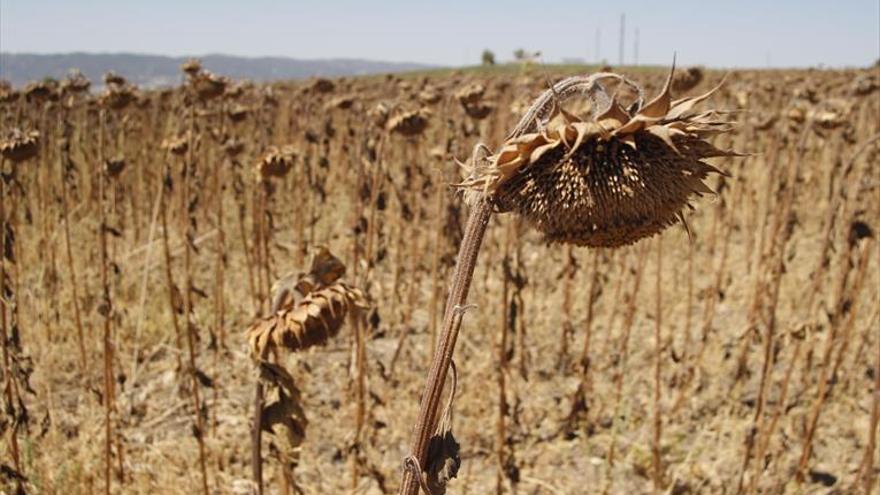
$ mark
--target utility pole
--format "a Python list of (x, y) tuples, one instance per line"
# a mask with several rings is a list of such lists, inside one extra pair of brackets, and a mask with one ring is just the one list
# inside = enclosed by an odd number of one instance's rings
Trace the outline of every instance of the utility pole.
[(620, 27), (619, 53), (619, 65), (623, 67), (624, 61), (624, 54), (625, 32), (625, 13), (621, 14)]
[(600, 48), (601, 38), (601, 28), (597, 27), (595, 33), (595, 41), (594, 45), (595, 55), (595, 62), (598, 66), (602, 63), (601, 58)]

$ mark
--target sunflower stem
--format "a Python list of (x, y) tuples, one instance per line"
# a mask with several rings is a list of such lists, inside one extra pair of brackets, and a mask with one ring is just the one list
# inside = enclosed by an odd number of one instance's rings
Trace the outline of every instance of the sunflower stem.
[[(423, 467), (428, 465), (427, 450), (429, 442), (436, 428), (438, 417), (438, 411), (447, 374), (464, 313), (462, 309), (466, 303), (477, 259), (492, 210), (485, 198), (481, 197), (475, 201), (469, 216), (461, 245), (445, 310), (441, 332), (422, 394), (420, 409), (415, 425), (410, 454)], [(418, 495), (420, 481), (411, 470), (404, 470), (400, 491), (400, 495)]]

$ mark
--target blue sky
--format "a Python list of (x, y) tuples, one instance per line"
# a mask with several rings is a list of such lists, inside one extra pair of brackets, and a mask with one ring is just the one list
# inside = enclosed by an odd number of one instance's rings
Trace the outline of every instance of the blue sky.
[(448, 0), (444, 2), (343, 0), (307, 1), (239, 0), (157, 0), (136, 2), (123, 0), (0, 0), (0, 50), (8, 52), (132, 52), (177, 55), (220, 53), (251, 56), (288, 56), (298, 58), (347, 57), (453, 65), (476, 64), (484, 47), (493, 50), (499, 59), (509, 59), (514, 49), (541, 50), (547, 63), (569, 58), (596, 61), (596, 35), (599, 30), (599, 57), (618, 64), (620, 14), (626, 13), (625, 63), (633, 63), (635, 28), (639, 28), (639, 63), (668, 64), (676, 51), (681, 65), (701, 64), (718, 67), (811, 66), (865, 66), (880, 58), (880, 0), (839, 0), (835, 2), (813, 0), (683, 1), (668, 0), (613, 2), (550, 0), (487, 2)]

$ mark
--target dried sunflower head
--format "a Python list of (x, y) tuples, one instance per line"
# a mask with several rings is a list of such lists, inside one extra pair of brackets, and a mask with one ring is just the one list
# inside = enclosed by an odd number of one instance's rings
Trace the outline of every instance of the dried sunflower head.
[[(240, 104), (236, 104), (227, 110), (227, 114), (232, 122), (237, 123), (243, 121), (247, 116), (249, 112), (249, 108)], [(226, 93), (229, 94), (229, 92)]]
[(224, 94), (225, 90), (229, 83), (227, 78), (219, 76), (207, 71), (202, 71), (188, 75), (189, 83), (200, 100), (208, 100), (213, 99)]
[(329, 110), (336, 109), (345, 110), (349, 109), (353, 106), (355, 101), (355, 97), (351, 95), (342, 95), (332, 99), (325, 104), (325, 109)]
[(481, 120), (486, 118), (494, 109), (494, 105), (483, 100), (486, 89), (482, 84), (473, 83), (460, 88), (455, 94), (456, 98), (460, 103), (468, 116), (476, 120)]
[(226, 140), (223, 145), (224, 152), (231, 158), (238, 156), (244, 149), (244, 142), (233, 137)]
[(14, 101), (18, 99), (20, 93), (14, 89), (12, 85), (9, 81), (0, 79), (0, 103), (9, 103)]
[[(483, 157), (475, 156), (469, 177), (459, 186), (485, 195), (499, 213), (513, 211), (528, 219), (548, 240), (584, 246), (613, 247), (625, 245), (655, 234), (682, 218), (681, 212), (692, 196), (713, 192), (702, 182), (708, 173), (720, 171), (701, 160), (712, 157), (738, 155), (734, 152), (720, 150), (707, 141), (708, 136), (730, 130), (730, 124), (721, 112), (709, 111), (698, 113), (693, 108), (709, 97), (715, 90), (701, 96), (673, 100), (670, 91), (673, 75), (671, 71), (660, 95), (644, 105), (641, 88), (622, 76), (610, 73), (570, 78), (558, 83), (536, 100), (510, 137), (495, 154)], [(565, 111), (561, 105), (574, 95), (585, 95), (591, 100), (592, 115), (582, 118)], [(638, 98), (626, 108), (606, 92), (606, 84), (629, 86)]]
[(379, 103), (368, 111), (368, 116), (373, 122), (376, 126), (380, 127), (384, 127), (389, 117), (390, 110), (388, 105), (383, 102), (379, 102)]
[(485, 92), (485, 88), (482, 84), (476, 83), (472, 83), (463, 87), (456, 91), (455, 96), (463, 106), (473, 105), (480, 102)]
[(430, 112), (425, 109), (419, 109), (421, 110), (401, 112), (394, 116), (388, 119), (386, 127), (389, 131), (406, 136), (416, 136), (422, 134), (428, 126), (428, 119)]
[(110, 84), (105, 92), (99, 97), (99, 103), (103, 106), (115, 110), (123, 110), (131, 103), (136, 100), (136, 92), (133, 86), (125, 84)]
[(88, 78), (83, 75), (81, 71), (74, 69), (68, 75), (61, 83), (61, 89), (63, 92), (77, 94), (86, 92), (89, 90), (91, 83)]
[(317, 78), (311, 83), (309, 87), (313, 92), (318, 93), (324, 94), (332, 92), (335, 90), (335, 84), (331, 80), (323, 78)]
[(202, 70), (202, 65), (200, 60), (196, 58), (190, 58), (180, 65), (181, 70), (188, 75), (194, 75), (198, 73)]
[(273, 314), (255, 321), (247, 330), (246, 335), (253, 358), (263, 359), (271, 353), (278, 355), (281, 349), (296, 352), (311, 347), (325, 344), (328, 340), (338, 334), (348, 314), (369, 308), (367, 297), (359, 289), (337, 282), (325, 288), (309, 292), (296, 303)]
[(112, 86), (110, 85), (123, 86), (127, 84), (127, 80), (122, 76), (113, 71), (110, 71), (105, 74), (103, 78), (105, 85)]
[(43, 102), (52, 100), (53, 101), (58, 99), (57, 88), (58, 90), (58, 83), (51, 79), (38, 82), (32, 82), (26, 85), (24, 89), (25, 98), (29, 101)]
[(161, 148), (166, 150), (175, 155), (180, 156), (185, 154), (188, 150), (191, 136), (188, 131), (180, 135), (164, 139), (161, 144)]
[(273, 177), (284, 177), (291, 169), (296, 159), (297, 155), (295, 148), (289, 144), (280, 148), (273, 146), (270, 147), (257, 164), (257, 172), (259, 177), (263, 180), (267, 180)]
[(19, 129), (13, 129), (4, 139), (0, 140), (0, 156), (14, 163), (19, 163), (27, 160), (37, 155), (39, 148), (39, 140), (40, 134), (36, 131), (23, 132)]
[(439, 91), (432, 87), (428, 86), (418, 93), (417, 97), (420, 102), (425, 105), (432, 105), (438, 103), (442, 99), (442, 95)]
[(672, 81), (672, 89), (677, 93), (681, 93), (689, 91), (699, 85), (699, 84), (704, 78), (703, 70), (699, 67), (691, 67), (677, 74)]
[(117, 178), (124, 170), (126, 166), (126, 162), (124, 157), (120, 155), (105, 160), (104, 169), (108, 176), (112, 178)]
[(495, 108), (493, 104), (488, 102), (480, 102), (478, 103), (471, 104), (464, 107), (466, 114), (470, 117), (476, 120), (482, 120), (489, 116)]

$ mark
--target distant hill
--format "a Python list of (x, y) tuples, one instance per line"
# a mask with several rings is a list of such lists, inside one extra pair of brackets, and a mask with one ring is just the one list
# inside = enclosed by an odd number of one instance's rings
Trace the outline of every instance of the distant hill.
[[(180, 65), (189, 57), (174, 57), (126, 53), (110, 54), (78, 53), (56, 54), (0, 53), (0, 79), (7, 79), (17, 86), (48, 77), (59, 79), (63, 77), (73, 68), (78, 68), (93, 82), (94, 87), (101, 87), (103, 74), (112, 69), (140, 87), (155, 87), (173, 85), (179, 82), (181, 77)], [(399, 63), (353, 59), (333, 59), (307, 60), (282, 57), (262, 57), (254, 58), (213, 54), (198, 57), (205, 68), (219, 74), (235, 78), (262, 81), (305, 78), (315, 76), (347, 76), (429, 69), (435, 66), (412, 63)]]

